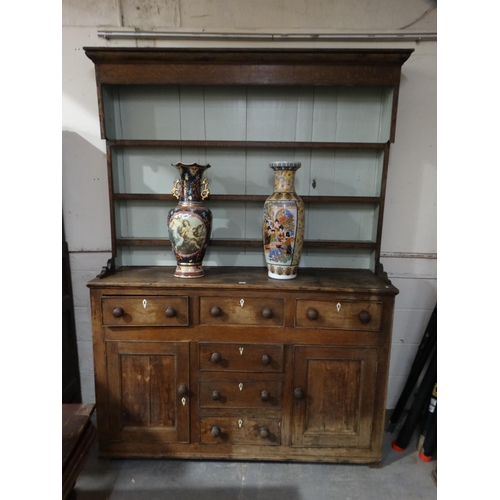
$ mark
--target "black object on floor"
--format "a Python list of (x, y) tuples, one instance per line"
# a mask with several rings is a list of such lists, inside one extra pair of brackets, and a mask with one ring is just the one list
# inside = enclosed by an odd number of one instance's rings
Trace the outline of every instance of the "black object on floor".
[(410, 371), (408, 378), (397, 403), (392, 413), (386, 428), (387, 432), (393, 432), (404, 411), (409, 398), (432, 352), (436, 345), (437, 339), (437, 303), (429, 320)]
[(397, 438), (393, 443), (392, 447), (396, 451), (403, 451), (408, 445), (417, 427), (418, 422), (420, 421), (424, 412), (426, 405), (428, 405), (434, 386), (437, 382), (437, 354), (435, 351), (425, 373), (414, 400)]

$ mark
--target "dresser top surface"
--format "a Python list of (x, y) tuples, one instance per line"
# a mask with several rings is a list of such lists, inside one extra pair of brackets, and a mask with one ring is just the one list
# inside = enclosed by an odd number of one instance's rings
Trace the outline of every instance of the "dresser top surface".
[(312, 291), (358, 292), (395, 295), (399, 292), (390, 282), (386, 281), (369, 270), (359, 269), (341, 269), (315, 268), (299, 269), (297, 278), (288, 280), (269, 279), (266, 268), (204, 267), (205, 277), (193, 279), (174, 278), (174, 267), (156, 267), (124, 267), (120, 268), (110, 275), (103, 278), (95, 278), (86, 284), (91, 288), (125, 287), (189, 289), (232, 289), (237, 288), (253, 290)]

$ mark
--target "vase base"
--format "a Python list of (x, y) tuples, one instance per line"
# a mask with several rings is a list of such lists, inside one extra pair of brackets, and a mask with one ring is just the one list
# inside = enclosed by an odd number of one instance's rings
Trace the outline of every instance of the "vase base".
[(174, 273), (174, 277), (183, 278), (199, 278), (204, 276), (204, 272), (202, 266), (197, 264), (190, 264), (188, 265), (177, 265), (176, 269)]
[(280, 275), (273, 273), (268, 272), (268, 276), (273, 279), (284, 280), (296, 279), (297, 275), (292, 275), (288, 276), (284, 275)]
[(297, 266), (279, 266), (273, 265), (268, 267), (268, 276), (273, 279), (286, 280), (295, 279), (297, 276)]

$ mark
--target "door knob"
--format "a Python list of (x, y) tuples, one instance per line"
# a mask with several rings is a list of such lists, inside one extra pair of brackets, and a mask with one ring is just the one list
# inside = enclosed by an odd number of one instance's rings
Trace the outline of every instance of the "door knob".
[(371, 320), (371, 316), (369, 312), (365, 310), (364, 310), (360, 312), (358, 316), (361, 322), (365, 324), (369, 323)]
[(302, 399), (304, 396), (304, 391), (300, 388), (296, 388), (293, 394), (295, 399)]
[(318, 317), (318, 312), (316, 309), (312, 308), (310, 308), (309, 310), (308, 308), (307, 315), (308, 319), (312, 320), (316, 320)]
[(124, 309), (121, 307), (117, 307), (113, 309), (112, 314), (115, 318), (119, 318), (119, 317), (123, 316), (124, 312)]
[(212, 363), (218, 363), (220, 362), (222, 358), (220, 353), (219, 353), (216, 352), (211, 355), (211, 359), (210, 357)]
[(216, 306), (215, 306), (211, 308), (210, 313), (213, 317), (217, 317), (221, 315), (222, 311), (220, 307)]
[(170, 306), (165, 309), (165, 313), (166, 317), (175, 317), (176, 315), (176, 311), (174, 307)]
[(269, 308), (264, 308), (262, 311), (262, 316), (267, 319), (268, 319), (272, 318), (273, 314), (272, 310)]
[(265, 354), (265, 355), (262, 356), (261, 360), (263, 365), (269, 365), (271, 362), (271, 358), (270, 356)]

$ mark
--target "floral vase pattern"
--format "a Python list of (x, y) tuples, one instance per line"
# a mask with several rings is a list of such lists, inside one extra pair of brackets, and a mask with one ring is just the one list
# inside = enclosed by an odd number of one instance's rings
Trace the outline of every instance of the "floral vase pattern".
[(212, 212), (207, 208), (202, 206), (202, 201), (206, 199), (210, 193), (207, 180), (202, 178), (204, 172), (210, 165), (199, 165), (195, 163), (187, 164), (179, 162), (171, 165), (178, 169), (181, 178), (174, 182), (172, 193), (179, 201), (176, 207), (169, 210), (167, 218), (169, 236), (177, 264), (174, 276), (181, 278), (196, 278), (204, 276), (202, 265), (203, 259), (210, 239), (212, 224)]
[(303, 245), (305, 217), (304, 203), (295, 191), (295, 172), (301, 166), (301, 162), (274, 162), (269, 165), (274, 171), (274, 193), (268, 197), (264, 204), (263, 233), (264, 253), (269, 277), (275, 279), (292, 279), (296, 278)]

